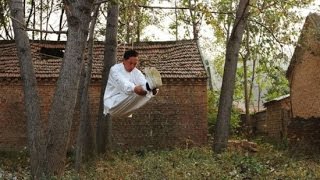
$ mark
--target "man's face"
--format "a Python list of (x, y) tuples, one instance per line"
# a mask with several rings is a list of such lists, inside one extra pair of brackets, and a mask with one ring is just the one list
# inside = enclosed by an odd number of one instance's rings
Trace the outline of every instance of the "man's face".
[(126, 70), (126, 71), (130, 72), (135, 68), (138, 63), (138, 57), (131, 57), (128, 59), (123, 61), (124, 66)]

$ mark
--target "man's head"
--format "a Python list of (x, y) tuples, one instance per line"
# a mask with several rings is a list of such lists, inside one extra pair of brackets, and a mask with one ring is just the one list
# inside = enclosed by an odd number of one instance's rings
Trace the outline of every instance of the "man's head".
[(126, 70), (126, 71), (130, 72), (135, 68), (138, 63), (139, 59), (138, 61), (138, 52), (134, 50), (129, 50), (125, 52), (124, 55), (123, 60), (124, 58), (123, 62), (124, 66)]

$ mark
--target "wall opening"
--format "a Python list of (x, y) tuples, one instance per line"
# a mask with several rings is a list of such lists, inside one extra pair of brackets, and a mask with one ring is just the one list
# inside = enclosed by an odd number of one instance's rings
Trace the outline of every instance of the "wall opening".
[(44, 59), (59, 59), (64, 57), (64, 48), (50, 48), (42, 47), (40, 50), (41, 58)]

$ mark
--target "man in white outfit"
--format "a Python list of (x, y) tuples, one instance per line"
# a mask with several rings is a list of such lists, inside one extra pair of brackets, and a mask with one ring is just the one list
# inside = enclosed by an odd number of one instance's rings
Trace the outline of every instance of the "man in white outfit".
[(138, 52), (134, 50), (129, 50), (124, 53), (123, 62), (112, 66), (110, 70), (107, 84), (104, 95), (104, 113), (105, 115), (109, 114), (114, 117), (115, 116), (128, 116), (135, 110), (147, 103), (150, 99), (156, 95), (158, 91), (158, 87), (162, 85), (161, 77), (159, 72), (154, 68), (146, 68), (145, 70), (146, 78), (140, 70), (136, 68), (139, 61), (138, 58)]

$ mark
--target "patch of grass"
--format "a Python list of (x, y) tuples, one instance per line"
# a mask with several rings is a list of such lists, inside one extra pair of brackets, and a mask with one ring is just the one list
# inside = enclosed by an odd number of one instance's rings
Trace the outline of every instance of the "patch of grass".
[[(251, 153), (243, 151), (229, 150), (220, 154), (216, 154), (208, 147), (185, 149), (178, 149), (163, 151), (124, 152), (113, 152), (103, 157), (100, 157), (88, 163), (84, 164), (79, 174), (74, 171), (70, 166), (66, 169), (65, 174), (63, 179), (131, 179), (155, 179), (188, 179), (192, 180), (209, 179), (320, 179), (320, 159), (318, 154), (309, 155), (302, 152), (293, 154), (288, 149), (280, 148), (276, 148), (274, 144), (259, 142), (258, 147), (259, 151), (255, 153)], [(28, 179), (28, 163), (27, 156), (22, 154), (20, 158), (25, 160), (20, 161), (16, 161), (17, 155), (6, 155), (0, 154), (0, 179), (4, 177), (13, 177), (17, 174), (23, 174), (17, 179)]]

